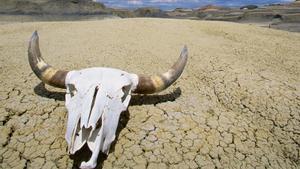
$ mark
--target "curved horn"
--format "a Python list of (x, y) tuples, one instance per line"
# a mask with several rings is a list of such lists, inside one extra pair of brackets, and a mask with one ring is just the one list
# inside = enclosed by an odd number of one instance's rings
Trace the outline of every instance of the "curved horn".
[(39, 45), (39, 38), (37, 32), (38, 31), (35, 31), (32, 36), (29, 42), (28, 53), (28, 58), (31, 68), (38, 78), (42, 80), (43, 82), (52, 86), (61, 88), (65, 88), (65, 79), (68, 72), (69, 71), (58, 70), (47, 64), (42, 57), (40, 52)]
[(162, 74), (151, 76), (138, 75), (138, 83), (137, 87), (134, 91), (134, 93), (145, 94), (151, 94), (157, 92), (159, 92), (165, 89), (175, 82), (180, 76), (182, 73), (185, 67), (187, 61), (188, 55), (188, 51), (186, 46), (185, 45), (181, 52), (180, 56), (173, 66), (166, 72)]

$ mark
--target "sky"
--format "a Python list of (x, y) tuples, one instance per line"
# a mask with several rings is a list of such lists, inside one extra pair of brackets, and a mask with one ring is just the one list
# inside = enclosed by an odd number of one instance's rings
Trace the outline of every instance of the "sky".
[(104, 3), (106, 6), (110, 7), (121, 8), (128, 8), (133, 9), (131, 8), (146, 7), (156, 7), (160, 8), (164, 10), (169, 10), (177, 8), (198, 8), (202, 6), (209, 5), (209, 4), (223, 6), (231, 7), (235, 7), (252, 4), (259, 5), (263, 5), (275, 3), (285, 3), (295, 1), (293, 0), (98, 0), (96, 1)]

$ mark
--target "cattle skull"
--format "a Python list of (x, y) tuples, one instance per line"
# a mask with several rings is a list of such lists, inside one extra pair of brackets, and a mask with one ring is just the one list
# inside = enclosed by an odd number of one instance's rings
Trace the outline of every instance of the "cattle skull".
[(150, 76), (139, 75), (126, 72), (118, 69), (98, 67), (99, 68), (90, 68), (77, 71), (70, 71), (58, 70), (47, 64), (41, 56), (39, 45), (39, 38), (36, 30), (29, 41), (28, 56), (30, 65), (34, 73), (45, 83), (55, 87), (66, 88), (66, 107), (68, 111), (68, 117), (67, 128), (65, 137), (69, 147), (69, 153), (73, 154), (81, 148), (86, 143), (92, 152), (92, 156), (88, 162), (82, 162), (80, 168), (96, 168), (98, 155), (100, 151), (108, 154), (110, 146), (115, 138), (115, 134), (119, 121), (120, 113), (126, 110), (131, 97), (131, 93), (146, 94), (150, 94), (164, 90), (177, 80), (183, 71), (187, 61), (188, 52), (186, 47), (184, 47), (179, 58), (171, 68), (166, 73)]

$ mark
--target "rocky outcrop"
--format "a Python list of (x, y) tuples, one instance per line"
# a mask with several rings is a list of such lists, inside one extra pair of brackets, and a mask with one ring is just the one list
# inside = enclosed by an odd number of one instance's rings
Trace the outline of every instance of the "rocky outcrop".
[(295, 3), (291, 3), (293, 4), (283, 5), (272, 5), (261, 7), (256, 8), (256, 6), (254, 5), (245, 6), (240, 8), (222, 9), (216, 7), (202, 8), (199, 9), (194, 11), (194, 15), (198, 17), (198, 19), (211, 20), (231, 21), (238, 22), (272, 22), (275, 18), (275, 20), (279, 20), (282, 22), (300, 22), (300, 6)]
[(200, 8), (196, 11), (207, 12), (216, 11), (228, 9), (228, 8), (221, 7), (219, 6), (211, 5), (207, 5), (205, 6)]
[[(177, 8), (172, 11), (163, 11), (157, 8), (148, 7), (140, 8), (135, 10), (121, 9), (107, 8), (101, 3), (95, 2), (91, 0), (0, 0), (0, 14), (19, 14), (34, 17), (32, 20), (68, 20), (66, 16), (70, 17), (69, 20), (99, 19), (110, 16), (115, 16), (123, 18), (142, 17), (178, 18), (179, 19), (208, 20), (226, 21), (248, 23), (263, 23), (270, 27), (269, 25), (273, 25), (286, 24), (282, 27), (291, 27), (292, 24), (293, 30), (300, 31), (300, 1), (296, 1), (292, 3), (283, 5), (284, 4), (273, 4), (266, 6), (258, 7), (255, 5), (249, 5), (238, 8), (227, 8), (211, 5), (209, 5), (196, 9)], [(45, 18), (40, 18), (41, 15), (46, 16)]]
[(242, 9), (249, 9), (249, 10), (258, 8), (258, 6), (256, 5), (246, 5), (239, 8)]
[(146, 8), (140, 8), (134, 11), (135, 16), (140, 17), (167, 17), (166, 13), (158, 8), (144, 7)]
[(0, 13), (5, 14), (56, 14), (54, 15), (61, 14), (104, 14), (108, 12), (105, 8), (105, 6), (101, 3), (97, 3), (90, 0), (40, 0), (36, 1), (32, 0), (0, 0)]

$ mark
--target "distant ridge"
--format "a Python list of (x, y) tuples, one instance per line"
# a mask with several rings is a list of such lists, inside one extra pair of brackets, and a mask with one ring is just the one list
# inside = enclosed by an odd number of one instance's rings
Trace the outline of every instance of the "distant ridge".
[(5, 14), (56, 14), (54, 15), (63, 14), (105, 14), (109, 12), (106, 9), (104, 4), (90, 0), (0, 0), (0, 13)]

